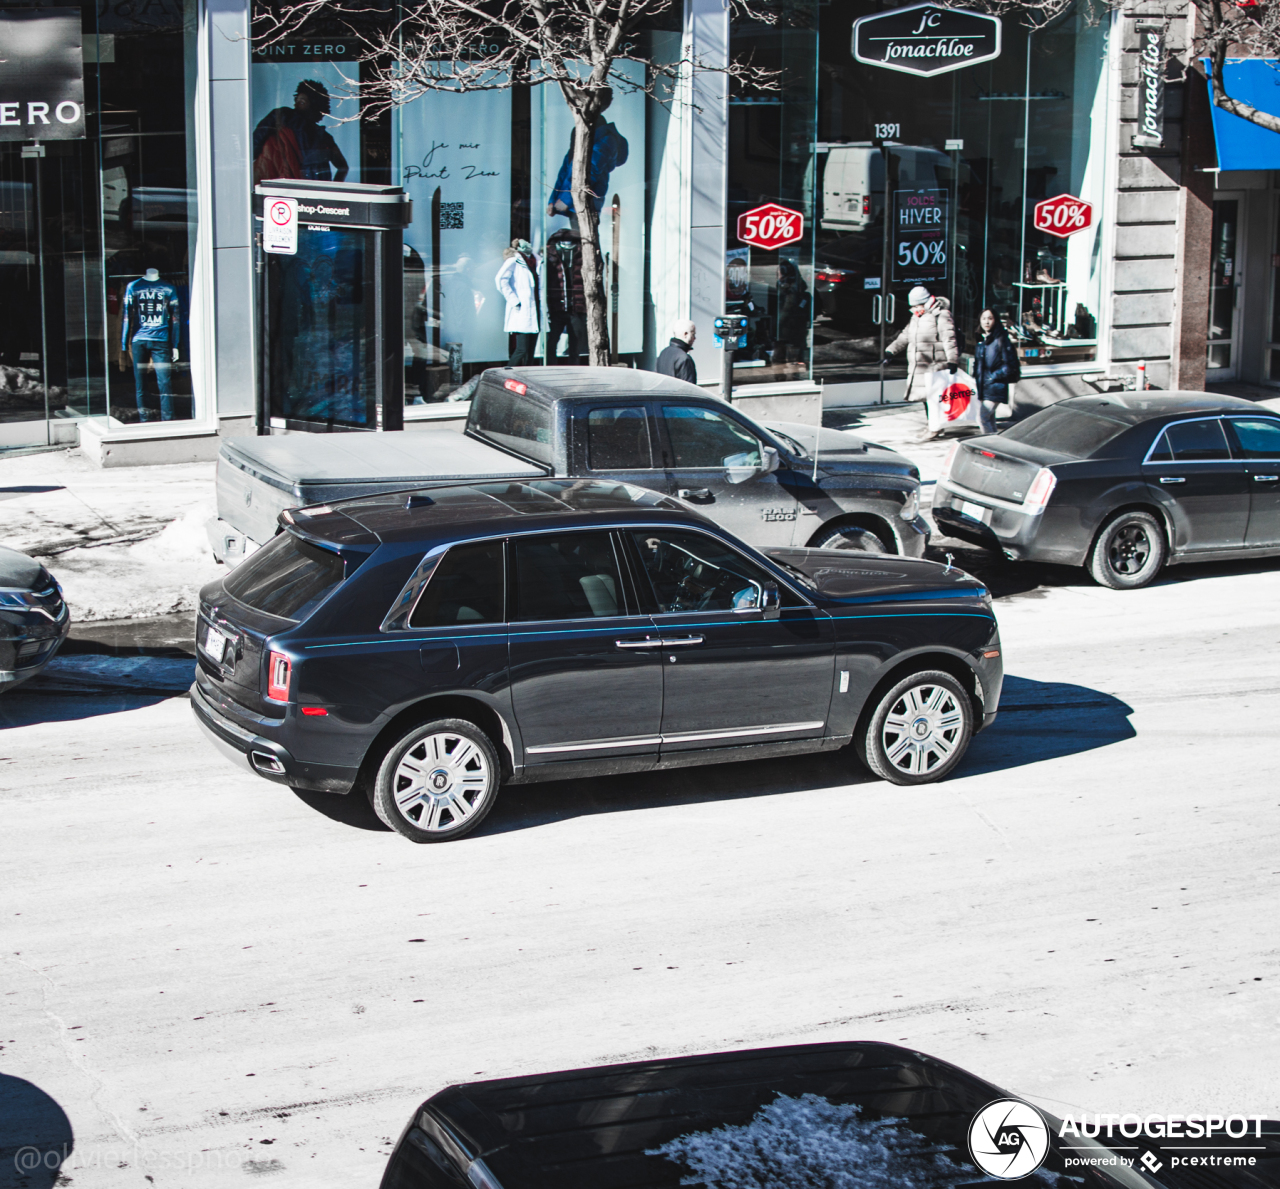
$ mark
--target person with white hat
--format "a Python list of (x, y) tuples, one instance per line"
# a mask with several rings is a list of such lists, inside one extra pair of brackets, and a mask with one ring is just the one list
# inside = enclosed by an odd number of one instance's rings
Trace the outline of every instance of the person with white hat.
[(910, 317), (906, 326), (888, 346), (882, 364), (888, 363), (892, 357), (905, 351), (908, 356), (906, 400), (923, 402), (927, 397), (932, 373), (946, 368), (954, 374), (958, 365), (958, 348), (955, 327), (948, 299), (930, 294), (924, 286), (916, 285), (908, 294)]

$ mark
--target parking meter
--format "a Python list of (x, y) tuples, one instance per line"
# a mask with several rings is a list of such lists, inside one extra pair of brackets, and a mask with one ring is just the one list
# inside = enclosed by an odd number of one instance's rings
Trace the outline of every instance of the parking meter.
[(747, 342), (748, 318), (743, 315), (732, 315), (724, 314), (714, 318), (714, 342), (716, 347), (723, 350), (722, 367), (721, 394), (726, 401), (732, 401), (732, 378), (733, 361), (735, 350), (746, 348)]

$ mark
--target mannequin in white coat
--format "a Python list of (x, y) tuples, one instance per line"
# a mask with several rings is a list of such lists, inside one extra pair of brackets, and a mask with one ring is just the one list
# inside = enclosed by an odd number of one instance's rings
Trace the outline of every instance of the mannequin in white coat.
[(520, 366), (531, 363), (534, 358), (539, 330), (539, 284), (538, 279), (539, 261), (527, 240), (515, 239), (510, 248), (504, 250), (504, 262), (496, 275), (496, 287), (506, 301), (504, 330), (514, 336), (515, 342), (509, 361), (509, 366)]

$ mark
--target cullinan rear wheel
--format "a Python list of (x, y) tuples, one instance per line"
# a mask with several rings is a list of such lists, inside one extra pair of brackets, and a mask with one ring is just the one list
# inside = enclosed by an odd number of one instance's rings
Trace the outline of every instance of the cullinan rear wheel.
[(497, 796), (501, 770), (495, 746), (478, 726), (466, 720), (447, 718), (421, 724), (410, 729), (387, 751), (377, 772), (371, 798), (377, 816), (392, 829), (415, 842), (440, 842), (458, 839), (475, 829), (489, 812)]
[(845, 550), (859, 552), (891, 554), (895, 551), (892, 543), (887, 543), (882, 535), (870, 529), (854, 525), (843, 525), (830, 528), (821, 532), (815, 539), (810, 547)]
[(973, 735), (974, 714), (970, 698), (955, 677), (943, 671), (920, 671), (900, 680), (882, 696), (869, 718), (861, 736), (856, 740), (858, 753), (871, 772), (897, 785), (914, 785), (940, 780), (952, 772), (961, 760)]
[(1135, 510), (1121, 513), (1104, 526), (1095, 543), (1089, 559), (1089, 572), (1099, 584), (1115, 589), (1135, 589), (1149, 584), (1157, 575), (1164, 564), (1167, 548), (1164, 532), (1156, 518), (1148, 512)]

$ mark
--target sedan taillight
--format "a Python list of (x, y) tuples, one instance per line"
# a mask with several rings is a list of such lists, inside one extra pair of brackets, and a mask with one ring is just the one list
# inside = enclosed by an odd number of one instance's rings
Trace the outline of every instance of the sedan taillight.
[(288, 656), (274, 651), (269, 653), (268, 670), (268, 684), (267, 697), (272, 700), (284, 702), (288, 701), (291, 675), (291, 662)]
[(1023, 501), (1023, 505), (1029, 512), (1036, 513), (1042, 512), (1049, 500), (1056, 485), (1056, 476), (1049, 468), (1041, 468), (1037, 473)]

